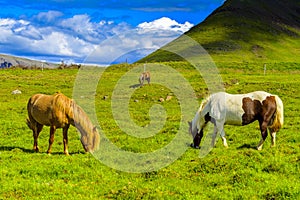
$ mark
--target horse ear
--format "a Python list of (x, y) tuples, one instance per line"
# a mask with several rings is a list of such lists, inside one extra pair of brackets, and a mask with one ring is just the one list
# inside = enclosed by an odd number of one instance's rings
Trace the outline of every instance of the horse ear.
[(97, 131), (97, 127), (95, 126), (94, 125), (93, 132), (96, 132)]
[(188, 121), (189, 126), (192, 126), (192, 122)]

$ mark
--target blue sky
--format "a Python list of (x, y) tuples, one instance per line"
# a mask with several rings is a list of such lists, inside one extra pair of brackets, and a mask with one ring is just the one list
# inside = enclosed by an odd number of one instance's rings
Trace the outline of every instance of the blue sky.
[(128, 0), (124, 1), (118, 0), (43, 0), (21, 0), (8, 1), (0, 0), (1, 11), (0, 12), (0, 54), (7, 54), (52, 62), (59, 62), (63, 60), (68, 63), (81, 63), (88, 62), (105, 64), (109, 64), (120, 57), (125, 58), (124, 54), (131, 52), (135, 52), (128, 58), (131, 62), (159, 48), (187, 31), (193, 26), (204, 20), (209, 14), (223, 3), (223, 0), (141, 0)]

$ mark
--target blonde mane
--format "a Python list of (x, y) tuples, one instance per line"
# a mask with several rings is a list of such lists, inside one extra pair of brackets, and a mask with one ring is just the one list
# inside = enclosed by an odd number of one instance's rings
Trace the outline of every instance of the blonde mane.
[(203, 115), (203, 112), (202, 112), (205, 107), (209, 101), (210, 100), (210, 96), (207, 97), (202, 100), (198, 110), (193, 120), (193, 125), (197, 127), (199, 130), (199, 126), (200, 128), (204, 122), (204, 118), (202, 117), (205, 117), (201, 115)]
[(201, 112), (204, 108), (208, 102), (210, 98), (210, 96), (207, 97), (202, 100), (198, 110), (198, 112)]
[(55, 106), (55, 109), (59, 110), (63, 113), (66, 113), (67, 115), (68, 116), (72, 116), (72, 108), (71, 110), (72, 106), (73, 100), (65, 96), (64, 94), (60, 93), (56, 93), (55, 95), (54, 93), (53, 100), (53, 106)]
[[(81, 142), (82, 142), (84, 146), (89, 147), (95, 151), (97, 150), (99, 145), (100, 139), (99, 134), (87, 115), (79, 105), (77, 105), (73, 100), (72, 102), (72, 108), (73, 124), (74, 122), (73, 126), (75, 126), (81, 134)], [(86, 136), (89, 134), (93, 134), (94, 136), (95, 137), (90, 137)], [(93, 133), (87, 133), (86, 130), (92, 130)]]

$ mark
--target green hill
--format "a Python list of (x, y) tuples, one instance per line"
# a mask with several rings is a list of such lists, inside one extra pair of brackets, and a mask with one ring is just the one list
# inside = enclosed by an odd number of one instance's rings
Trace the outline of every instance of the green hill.
[[(217, 62), (223, 61), (227, 62), (236, 61), (255, 61), (270, 62), (274, 61), (287, 62), (300, 62), (300, 0), (227, 0), (222, 6), (217, 9), (201, 23), (195, 26), (185, 34), (200, 44), (210, 55)], [(182, 60), (182, 58), (169, 52), (160, 49), (141, 60), (138, 62), (151, 62), (174, 61)], [(175, 40), (167, 45), (177, 46), (182, 48), (184, 45), (180, 38)]]

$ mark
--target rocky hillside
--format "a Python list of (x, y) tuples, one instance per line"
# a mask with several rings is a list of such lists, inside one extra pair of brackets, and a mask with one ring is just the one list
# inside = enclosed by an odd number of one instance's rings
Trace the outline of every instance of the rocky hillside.
[(44, 62), (32, 60), (24, 58), (22, 58), (6, 55), (1, 55), (0, 53), (0, 68), (21, 67), (20, 68), (57, 68), (58, 66), (58, 65), (51, 63)]

